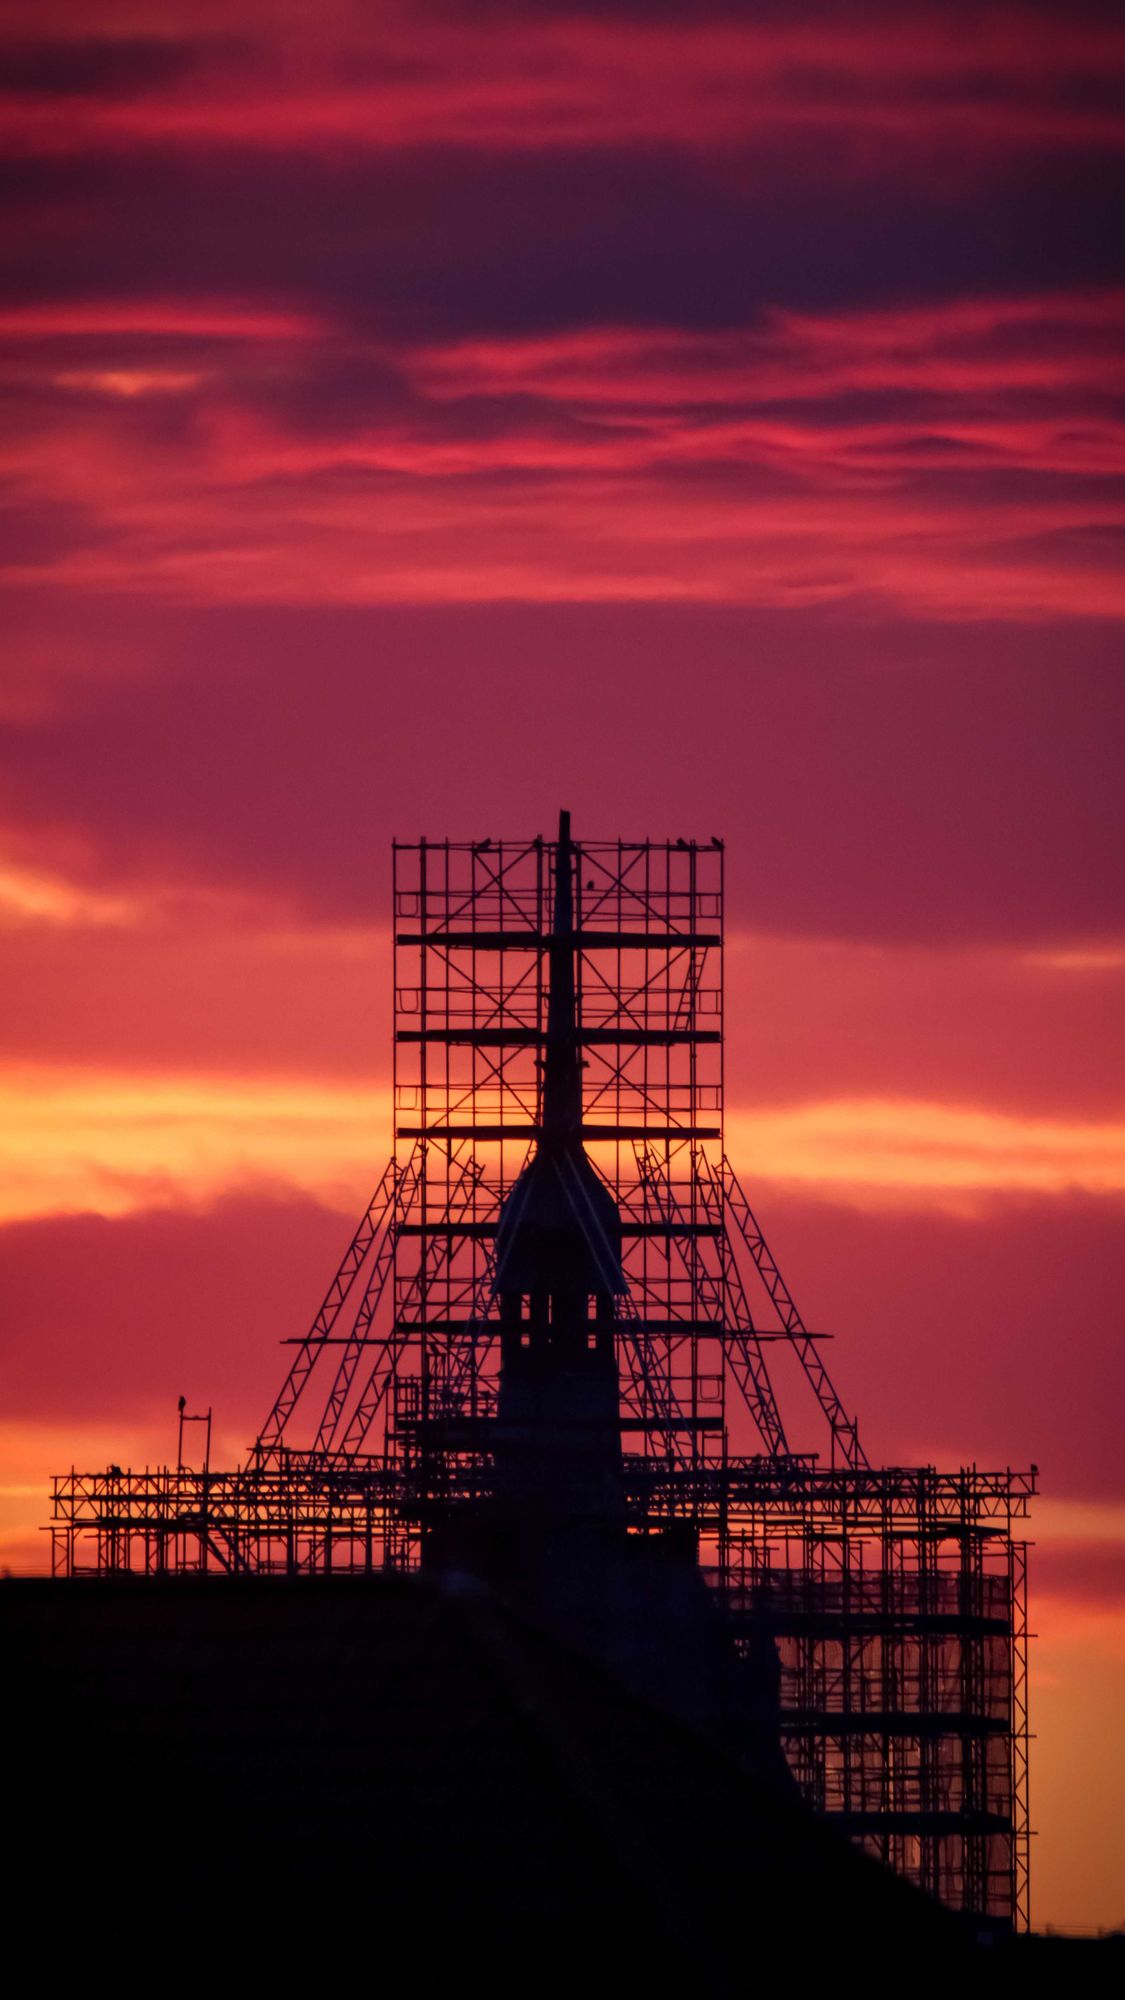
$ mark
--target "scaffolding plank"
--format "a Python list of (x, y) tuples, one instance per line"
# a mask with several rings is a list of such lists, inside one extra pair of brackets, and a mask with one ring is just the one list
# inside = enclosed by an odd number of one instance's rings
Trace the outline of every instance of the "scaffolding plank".
[[(515, 950), (545, 951), (552, 941), (551, 932), (535, 930), (482, 930), (436, 931), (396, 933), (396, 944), (400, 946), (492, 952)], [(584, 953), (594, 950), (643, 950), (694, 951), (718, 946), (723, 942), (719, 933), (707, 932), (582, 930), (573, 934), (574, 948)]]
[[(540, 1136), (541, 1128), (533, 1123), (500, 1122), (396, 1126), (396, 1137), (406, 1139), (502, 1141), (507, 1140), (532, 1141)], [(720, 1127), (691, 1124), (678, 1125), (608, 1124), (583, 1124), (580, 1128), (580, 1137), (587, 1142), (629, 1142), (646, 1139), (656, 1142), (720, 1138)]]

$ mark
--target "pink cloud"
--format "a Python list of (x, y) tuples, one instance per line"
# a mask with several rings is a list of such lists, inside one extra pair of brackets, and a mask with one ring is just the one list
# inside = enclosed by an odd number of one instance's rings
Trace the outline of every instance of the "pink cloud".
[(112, 1222), (94, 1215), (49, 1219), (0, 1231), (3, 1292), (15, 1332), (5, 1360), (6, 1414), (30, 1424), (120, 1424), (128, 1433), (168, 1412), (169, 1428), (182, 1391), (215, 1404), (226, 1436), (243, 1432), (248, 1444), (268, 1408), (287, 1358), (281, 1342), (306, 1330), (349, 1233), (349, 1219), (301, 1196), (276, 1192), (230, 1197), (208, 1211), (156, 1207)]
[(927, 305), (813, 313), (774, 309), (754, 328), (712, 333), (675, 328), (589, 327), (537, 335), (463, 340), (422, 348), (408, 363), (429, 394), (452, 396), (528, 394), (573, 404), (676, 405), (814, 402), (852, 391), (914, 390), (964, 397), (977, 391), (1036, 390), (1070, 392), (1120, 386), (1125, 376), (1118, 339), (1125, 310), (1125, 292), (1106, 290), (945, 299)]
[(923, 162), (939, 147), (957, 162), (1021, 148), (1119, 146), (1122, 128), (1089, 87), (1122, 70), (1125, 42), (1115, 29), (1003, 9), (974, 15), (972, 34), (963, 34), (941, 10), (845, 22), (829, 11), (810, 22), (696, 17), (684, 24), (605, 17), (522, 19), (517, 35), (492, 22), (346, 10), (314, 36), (293, 17), (272, 24), (243, 7), (242, 19), (268, 61), (257, 74), (237, 42), (227, 56), (201, 37), (197, 62), (181, 78), (146, 89), (107, 87), (98, 98), (17, 97), (6, 106), (7, 145), (31, 152), (217, 146), (279, 150), (350, 148), (371, 151), (438, 145), (530, 151), (662, 144), (691, 149), (740, 148), (759, 155), (796, 139), (847, 144), (836, 169), (870, 171), (872, 155)]
[[(1121, 616), (1125, 606), (1112, 540), (1125, 523), (1116, 473), (1125, 433), (1110, 396), (1122, 369), (1110, 342), (1123, 314), (1120, 292), (1080, 296), (956, 301), (925, 311), (770, 316), (759, 328), (716, 337), (616, 328), (542, 338), (391, 349), (270, 307), (81, 302), (6, 323), (66, 338), (67, 370), (20, 356), (25, 413), (2, 458), (13, 493), (48, 526), (53, 508), (89, 525), (47, 556), (10, 564), (9, 577), (27, 587), (148, 591), (215, 603), (370, 603), (675, 599), (798, 607), (854, 599), (945, 617)], [(358, 412), (353, 425), (286, 423), (265, 406), (241, 345), (273, 341), (295, 401), (345, 357), (400, 372), (400, 386), (374, 421)], [(170, 459), (162, 419), (144, 417), (145, 394), (175, 397), (161, 343), (171, 336), (190, 415)], [(231, 358), (203, 352), (218, 338)]]
[(1045, 1497), (1123, 1497), (1117, 1415), (1123, 1387), (1114, 1269), (1119, 1252), (1120, 1202), (1077, 1197), (1002, 1200), (960, 1215), (936, 1209), (854, 1211), (762, 1183), (755, 1206), (809, 1325), (834, 1335), (829, 1362), (845, 1400), (860, 1412), (865, 1442), (878, 1462), (1038, 1463)]
[[(0, 914), (8, 975), (0, 992), (0, 1042), (8, 1063), (68, 1065), (91, 1072), (188, 1073), (350, 1078), (359, 1086), (385, 1081), (389, 1062), (390, 941), (385, 928), (357, 923), (317, 922), (278, 896), (143, 879), (95, 889), (78, 876), (7, 874), (0, 866)], [(727, 942), (726, 1001), (731, 1024), (727, 1082), (732, 1114), (751, 1106), (756, 1117), (805, 1103), (868, 1099), (990, 1109), (1011, 1117), (1095, 1125), (1125, 1112), (1125, 1054), (1118, 1035), (1125, 975), (1121, 947), (1088, 956), (1031, 952), (1023, 947), (874, 945), (749, 934), (739, 927)]]

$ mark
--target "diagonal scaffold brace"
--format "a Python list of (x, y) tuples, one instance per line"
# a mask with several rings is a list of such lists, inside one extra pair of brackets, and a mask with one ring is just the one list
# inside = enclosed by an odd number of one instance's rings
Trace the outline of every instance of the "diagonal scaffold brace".
[[(384, 1404), (412, 1334), (401, 1325), (405, 1315), (421, 1304), (449, 1254), (448, 1240), (436, 1235), (427, 1245), (422, 1265), (411, 1277), (399, 1304), (387, 1338), (371, 1344), (368, 1333), (377, 1298), (360, 1331), (356, 1360), (364, 1346), (376, 1345), (375, 1359), (342, 1432), (340, 1428), (346, 1394), (340, 1404), (327, 1449), (332, 1459), (339, 1463), (351, 1462), (363, 1452), (370, 1430)], [(446, 1218), (451, 1223), (468, 1214), (484, 1176), (480, 1163), (471, 1155), (462, 1162), (447, 1199)], [(416, 1172), (410, 1192), (416, 1191), (422, 1177)]]
[(336, 1324), (376, 1241), (388, 1229), (409, 1164), (390, 1159), (326, 1293), (308, 1333), (304, 1338), (252, 1450), (252, 1464), (259, 1466), (282, 1450), (284, 1433), (326, 1344), (332, 1339)]
[(728, 1157), (722, 1156), (721, 1176), (724, 1204), (737, 1235), (753, 1261), (790, 1344), (829, 1425), (832, 1448), (832, 1462), (857, 1471), (870, 1463), (859, 1441), (857, 1423), (848, 1414), (832, 1382), (827, 1369), (784, 1280)]
[(691, 1145), (692, 1177), (708, 1220), (721, 1231), (721, 1270), (717, 1273), (702, 1268), (688, 1255), (693, 1239), (688, 1223), (678, 1235), (676, 1229), (678, 1207), (655, 1148), (641, 1141), (633, 1145), (640, 1181), (653, 1208), (668, 1228), (670, 1245), (674, 1243), (702, 1304), (724, 1330), (724, 1356), (764, 1446), (772, 1455), (785, 1456), (789, 1451), (784, 1424), (736, 1259), (723, 1224), (721, 1183), (713, 1173), (702, 1146)]

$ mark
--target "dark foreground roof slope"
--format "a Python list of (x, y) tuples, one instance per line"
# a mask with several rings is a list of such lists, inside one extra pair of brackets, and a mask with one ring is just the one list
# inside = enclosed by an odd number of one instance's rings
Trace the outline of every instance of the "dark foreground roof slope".
[(315, 1975), (320, 1989), (387, 1978), (426, 1994), (455, 1977), (499, 1994), (553, 1991), (567, 1983), (583, 1998), (617, 1989), (702, 1995), (752, 1992), (768, 1969), (795, 1975), (830, 1964), (867, 1970), (959, 1956), (965, 1947), (954, 1920), (696, 1739), (503, 1611), (473, 1587), (384, 1579), (11, 1582), (0, 1585), (0, 1639), (6, 1656), (16, 1769), (6, 1819), (19, 1834), (22, 1875), (8, 1908), (44, 1928), (55, 1976), (193, 1971), (197, 1990), (245, 1975)]

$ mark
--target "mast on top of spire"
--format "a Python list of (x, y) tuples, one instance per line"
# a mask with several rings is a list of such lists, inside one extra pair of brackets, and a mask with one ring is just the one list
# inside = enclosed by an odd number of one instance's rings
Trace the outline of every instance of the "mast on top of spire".
[(581, 1066), (578, 1047), (573, 884), (574, 851), (571, 839), (569, 811), (560, 811), (556, 864), (553, 926), (549, 943), (549, 981), (542, 1103), (542, 1137), (550, 1146), (573, 1145), (579, 1138), (582, 1116)]

